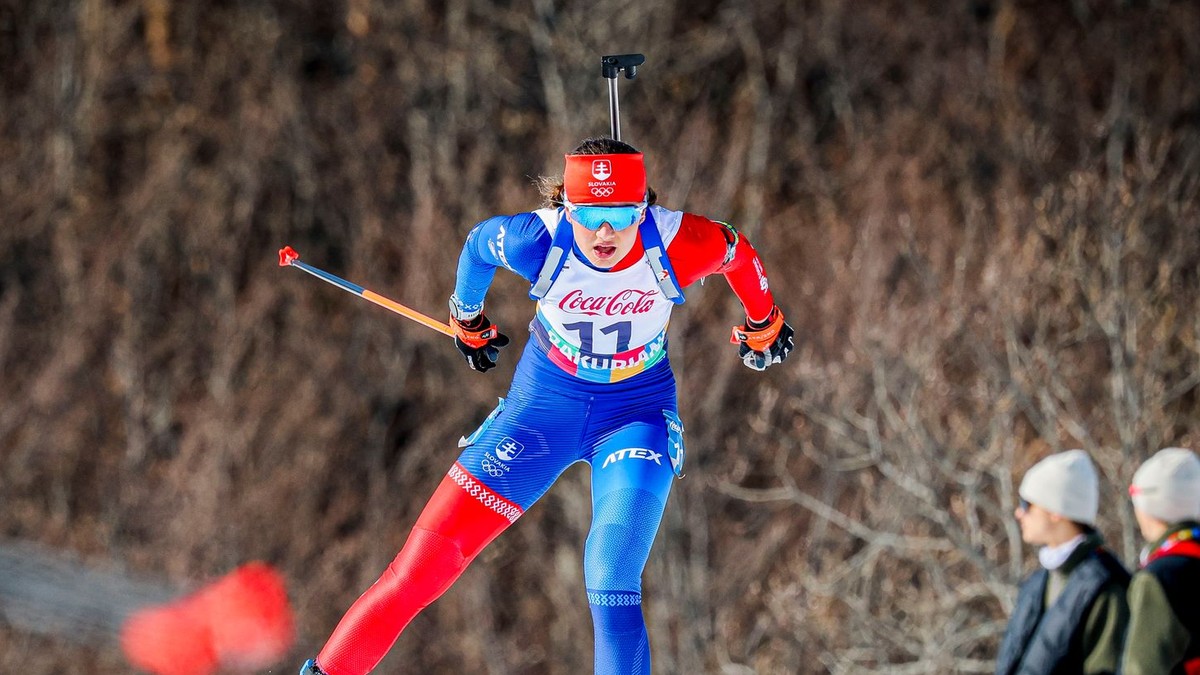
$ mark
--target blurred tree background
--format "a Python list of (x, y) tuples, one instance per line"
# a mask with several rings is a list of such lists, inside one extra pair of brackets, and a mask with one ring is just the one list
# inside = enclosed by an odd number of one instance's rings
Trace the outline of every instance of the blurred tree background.
[[(763, 253), (776, 295), (799, 335), (797, 354), (762, 376), (742, 368), (726, 338), (740, 308), (723, 282), (692, 287), (670, 330), (692, 467), (675, 489), (644, 582), (656, 673), (987, 673), (1020, 577), (1034, 564), (1011, 519), (1015, 480), (1046, 452), (1082, 446), (1099, 462), (1104, 482), (1101, 530), (1127, 562), (1139, 546), (1123, 491), (1139, 461), (1166, 444), (1200, 447), (1200, 5), (1162, 0), (963, 0), (959, 2), (723, 0), (588, 3), (379, 0), (6, 0), (0, 16), (0, 536), (48, 546), (93, 564), (175, 582), (214, 577), (249, 559), (267, 560), (286, 572), (298, 617), (295, 664), (318, 649), (346, 608), (390, 561), (467, 434), (503, 394), (532, 308), (520, 279), (498, 274), (488, 312), (519, 339), (489, 376), (470, 372), (444, 337), (278, 264), (276, 250), (290, 243), (310, 262), (440, 318), (463, 238), (476, 221), (537, 206), (532, 177), (561, 173), (561, 156), (584, 137), (609, 131), (601, 54), (645, 52), (648, 63), (621, 86), (623, 138), (643, 150), (661, 203), (734, 222)], [(380, 672), (575, 673), (591, 670), (591, 628), (583, 590), (581, 550), (590, 514), (586, 469), (576, 467), (402, 636)], [(115, 645), (28, 634), (0, 623), (0, 671), (31, 674), (128, 672)]]

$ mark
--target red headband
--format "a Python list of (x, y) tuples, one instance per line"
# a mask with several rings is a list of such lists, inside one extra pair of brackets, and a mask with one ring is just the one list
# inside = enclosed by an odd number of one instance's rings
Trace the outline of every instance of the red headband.
[(576, 204), (609, 203), (641, 203), (646, 197), (646, 178), (642, 153), (631, 154), (577, 155), (571, 154), (565, 155), (564, 191), (567, 201)]

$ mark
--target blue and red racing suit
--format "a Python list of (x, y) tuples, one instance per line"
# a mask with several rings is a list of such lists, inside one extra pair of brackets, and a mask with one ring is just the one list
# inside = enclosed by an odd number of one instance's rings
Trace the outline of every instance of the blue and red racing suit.
[(329, 675), (363, 675), (378, 663), (413, 616), (445, 591), (484, 547), (541, 497), (569, 465), (582, 461), (591, 465), (593, 517), (585, 548), (585, 584), (595, 632), (595, 674), (650, 673), (650, 652), (641, 607), (641, 578), (673, 480), (683, 460), (682, 427), (678, 416), (675, 380), (667, 358), (666, 329), (673, 303), (665, 297), (666, 275), (681, 288), (714, 273), (723, 274), (752, 320), (768, 317), (774, 305), (763, 267), (751, 244), (726, 224), (653, 205), (646, 217), (665, 247), (668, 266), (648, 266), (644, 228), (631, 252), (609, 270), (597, 269), (573, 246), (556, 270), (546, 265), (558, 227), (570, 227), (558, 209), (495, 217), (480, 223), (470, 232), (460, 258), (453, 303), (461, 310), (479, 311), (497, 268), (504, 267), (531, 282), (538, 300), (530, 334), (507, 395), (479, 429), (459, 443), (466, 447), (423, 511), (404, 547), (380, 579), (351, 607), (316, 660)]

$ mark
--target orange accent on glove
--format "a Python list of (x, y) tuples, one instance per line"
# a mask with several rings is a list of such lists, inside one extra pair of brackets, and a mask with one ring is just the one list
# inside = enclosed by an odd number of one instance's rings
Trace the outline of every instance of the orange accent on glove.
[(775, 341), (784, 325), (784, 318), (782, 313), (776, 305), (768, 316), (767, 324), (762, 328), (751, 327), (749, 319), (744, 325), (733, 327), (730, 342), (732, 344), (744, 343), (752, 350), (758, 352), (765, 352)]
[(495, 323), (489, 323), (482, 314), (464, 324), (452, 316), (449, 322), (456, 338), (469, 347), (477, 349), (484, 347), (499, 334), (498, 327)]

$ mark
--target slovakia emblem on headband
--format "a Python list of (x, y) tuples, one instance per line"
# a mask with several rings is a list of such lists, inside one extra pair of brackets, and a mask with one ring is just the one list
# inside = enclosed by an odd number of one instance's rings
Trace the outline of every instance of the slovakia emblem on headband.
[(609, 160), (600, 159), (592, 161), (592, 175), (595, 179), (603, 181), (609, 178), (612, 174), (612, 168)]

